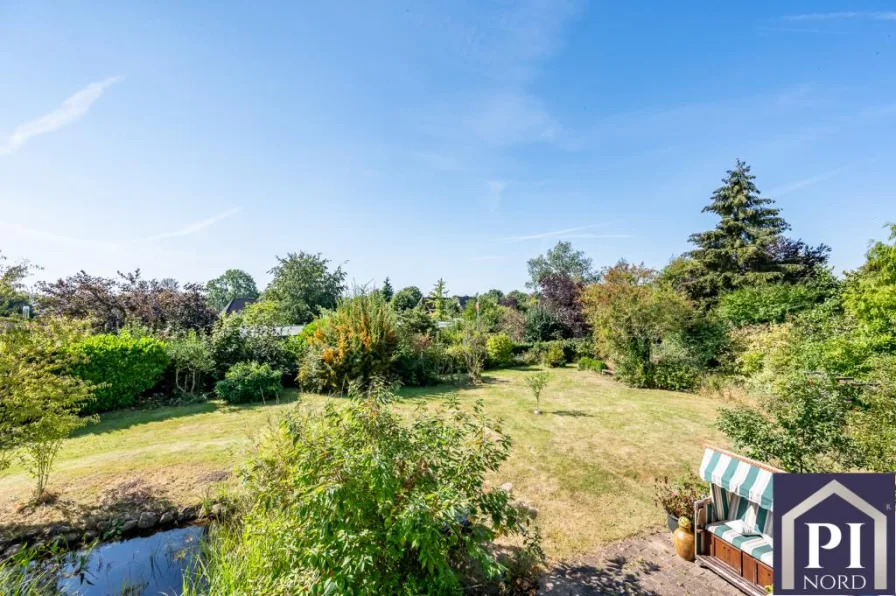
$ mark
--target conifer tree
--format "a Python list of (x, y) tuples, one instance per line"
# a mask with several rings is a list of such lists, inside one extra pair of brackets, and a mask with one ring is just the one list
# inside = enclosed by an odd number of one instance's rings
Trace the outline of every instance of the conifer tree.
[(386, 277), (383, 283), (383, 285), (380, 291), (383, 298), (386, 302), (390, 302), (394, 294), (394, 290), (390, 282), (389, 277)]
[(448, 298), (448, 291), (446, 283), (441, 277), (435, 285), (429, 296), (432, 306), (432, 315), (435, 320), (440, 321), (445, 320), (446, 314), (446, 302)]
[(750, 166), (738, 159), (735, 168), (728, 171), (723, 186), (714, 191), (710, 203), (702, 211), (717, 214), (720, 219), (714, 229), (690, 235), (689, 241), (697, 247), (689, 255), (691, 262), (684, 288), (692, 298), (710, 303), (722, 293), (743, 287), (785, 282), (798, 282), (814, 275), (820, 265), (826, 262), (829, 249), (823, 245), (813, 248), (798, 240), (789, 239), (783, 235), (790, 228), (771, 198), (762, 197), (754, 182), (755, 176), (750, 173)]

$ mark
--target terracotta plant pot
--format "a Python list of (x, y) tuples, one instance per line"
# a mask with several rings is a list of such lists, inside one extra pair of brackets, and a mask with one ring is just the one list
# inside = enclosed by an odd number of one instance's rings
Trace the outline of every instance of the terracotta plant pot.
[(691, 528), (690, 519), (683, 517), (679, 519), (678, 528), (673, 532), (672, 537), (673, 544), (679, 557), (691, 562), (695, 560), (695, 539)]

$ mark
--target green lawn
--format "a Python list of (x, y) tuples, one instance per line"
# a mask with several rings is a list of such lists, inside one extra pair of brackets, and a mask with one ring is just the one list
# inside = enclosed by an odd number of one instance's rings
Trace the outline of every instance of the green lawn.
[[(525, 371), (510, 370), (488, 373), (482, 387), (457, 389), (463, 404), (482, 398), (490, 415), (501, 417), (514, 442), (511, 457), (492, 480), (497, 484), (513, 482), (515, 495), (537, 507), (546, 549), (551, 557), (566, 557), (587, 552), (600, 541), (620, 538), (649, 527), (658, 527), (665, 521), (652, 502), (653, 478), (698, 468), (702, 442), (725, 443), (713, 426), (719, 403), (705, 397), (673, 392), (631, 389), (593, 372), (568, 369), (554, 370), (552, 380), (542, 395), (542, 416), (533, 415), (534, 401), (522, 382)], [(252, 436), (279, 412), (294, 406), (296, 394), (292, 391), (281, 404), (230, 407), (217, 403), (110, 414), (66, 442), (51, 480), (51, 489), (60, 495), (55, 505), (34, 510), (18, 507), (31, 490), (30, 479), (16, 466), (0, 474), (0, 528), (18, 524), (36, 524), (133, 507), (135, 503), (191, 504), (216, 492), (242, 458)], [(444, 397), (455, 388), (443, 386), (402, 390), (398, 408), (406, 409)], [(322, 404), (323, 396), (306, 395), (302, 398), (311, 404)]]

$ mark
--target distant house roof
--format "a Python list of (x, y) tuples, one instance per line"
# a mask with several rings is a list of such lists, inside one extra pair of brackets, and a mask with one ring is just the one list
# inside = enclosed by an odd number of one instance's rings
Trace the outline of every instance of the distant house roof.
[(257, 301), (253, 298), (235, 298), (230, 300), (221, 313), (223, 315), (227, 315), (237, 313), (241, 311), (249, 305)]
[(476, 296), (466, 296), (468, 295), (461, 296), (459, 295), (454, 297), (457, 299), (461, 308), (465, 309), (468, 302), (472, 300), (475, 300)]

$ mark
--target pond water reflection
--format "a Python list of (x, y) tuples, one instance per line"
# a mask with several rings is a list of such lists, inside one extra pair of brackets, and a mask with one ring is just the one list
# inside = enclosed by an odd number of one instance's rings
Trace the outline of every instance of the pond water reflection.
[(151, 596), (180, 594), (183, 584), (184, 571), (189, 569), (199, 552), (200, 542), (207, 528), (200, 526), (190, 526), (161, 532), (148, 536), (103, 544), (88, 552), (81, 552), (68, 555), (66, 565), (58, 580), (58, 589), (65, 594), (85, 596), (104, 596), (110, 594), (126, 594), (130, 596)]

